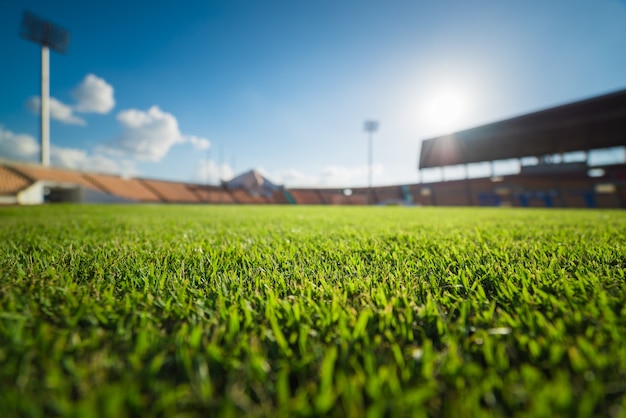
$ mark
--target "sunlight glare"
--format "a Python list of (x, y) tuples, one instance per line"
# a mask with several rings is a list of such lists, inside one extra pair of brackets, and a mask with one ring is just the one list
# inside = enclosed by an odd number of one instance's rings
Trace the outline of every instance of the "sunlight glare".
[(425, 109), (425, 120), (431, 130), (448, 133), (460, 128), (465, 121), (468, 111), (468, 105), (467, 98), (462, 90), (455, 88), (446, 88), (436, 92), (427, 103)]

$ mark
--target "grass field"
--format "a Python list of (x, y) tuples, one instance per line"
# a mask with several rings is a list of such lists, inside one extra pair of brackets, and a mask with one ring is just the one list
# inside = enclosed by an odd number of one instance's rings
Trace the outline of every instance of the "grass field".
[(451, 416), (623, 416), (626, 412), (626, 212), (608, 211), (346, 207), (73, 206), (55, 206), (0, 209), (0, 417), (21, 415), (132, 416), (220, 415)]

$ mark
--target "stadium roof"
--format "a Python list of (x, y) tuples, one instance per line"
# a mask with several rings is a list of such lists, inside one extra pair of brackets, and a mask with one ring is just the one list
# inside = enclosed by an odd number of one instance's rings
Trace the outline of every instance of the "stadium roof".
[(532, 156), (539, 156), (560, 153), (622, 146), (626, 145), (626, 90), (612, 93), (531, 113), (513, 118), (488, 124), (446, 135), (422, 141), (419, 169)]
[(280, 189), (281, 187), (273, 183), (256, 170), (250, 170), (237, 176), (230, 180), (222, 182), (229, 188), (244, 188), (249, 190), (258, 189), (265, 189), (271, 191)]

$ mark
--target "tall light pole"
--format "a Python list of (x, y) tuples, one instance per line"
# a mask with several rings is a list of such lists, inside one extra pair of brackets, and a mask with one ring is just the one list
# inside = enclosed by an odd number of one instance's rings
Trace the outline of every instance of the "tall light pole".
[(223, 153), (224, 149), (222, 144), (220, 142), (219, 147), (219, 152), (218, 171), (218, 178), (220, 185), (223, 180), (223, 173), (222, 169), (223, 161)]
[(373, 145), (372, 136), (374, 132), (378, 130), (379, 126), (379, 122), (374, 120), (366, 120), (364, 123), (364, 129), (368, 134), (368, 185), (371, 190), (372, 186), (373, 164)]
[(69, 42), (69, 32), (51, 22), (37, 16), (30, 12), (26, 11), (23, 16), (22, 26), (20, 32), (21, 37), (41, 45), (41, 68), (40, 111), (41, 163), (44, 166), (48, 166), (50, 162), (50, 154), (49, 93), (50, 74), (49, 67), (49, 50), (51, 49), (62, 54), (66, 53)]

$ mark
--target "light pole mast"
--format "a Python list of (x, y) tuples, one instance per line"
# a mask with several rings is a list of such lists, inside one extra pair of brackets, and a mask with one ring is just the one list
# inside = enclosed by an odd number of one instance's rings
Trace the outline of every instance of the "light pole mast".
[(50, 125), (49, 121), (50, 105), (49, 96), (50, 86), (49, 51), (51, 49), (62, 54), (66, 53), (69, 42), (69, 32), (51, 22), (37, 16), (30, 12), (26, 11), (23, 16), (22, 26), (20, 33), (21, 37), (41, 45), (41, 78), (40, 101), (40, 119), (41, 163), (44, 167), (50, 165)]
[(50, 80), (49, 71), (49, 47), (45, 45), (42, 45), (41, 54), (41, 78), (40, 101), (40, 132), (41, 146), (40, 150), (41, 162), (42, 166), (49, 166), (50, 162), (50, 140), (49, 99), (49, 84)]
[(373, 174), (373, 133), (378, 130), (379, 122), (374, 120), (366, 120), (364, 123), (364, 129), (368, 134), (368, 186), (371, 192), (373, 181), (372, 183)]

